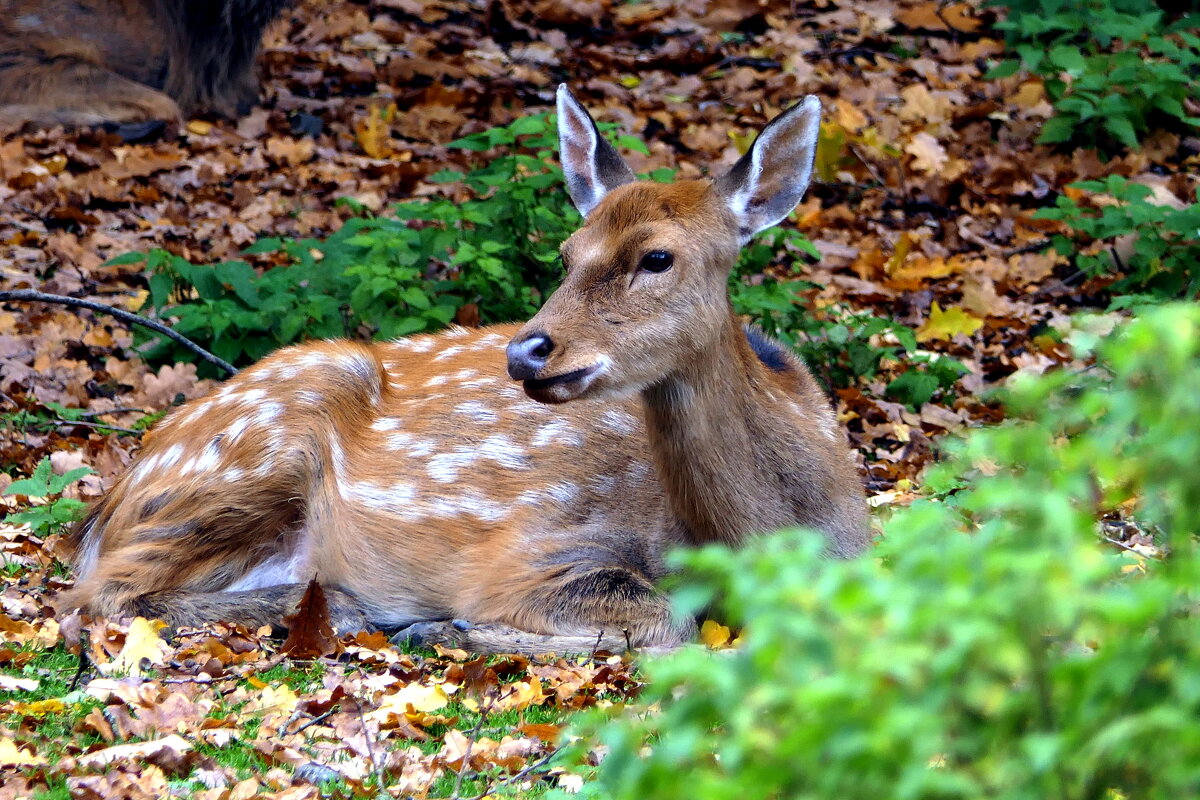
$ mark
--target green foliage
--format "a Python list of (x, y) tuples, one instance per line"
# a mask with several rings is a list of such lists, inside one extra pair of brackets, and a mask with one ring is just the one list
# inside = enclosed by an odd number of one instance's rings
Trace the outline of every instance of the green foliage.
[[(1073, 184), (1074, 188), (1097, 194), (1108, 194), (1117, 204), (1104, 203), (1096, 207), (1082, 207), (1067, 195), (1059, 196), (1055, 208), (1038, 210), (1036, 218), (1064, 221), (1074, 230), (1072, 236), (1055, 236), (1054, 245), (1061, 254), (1077, 253), (1076, 261), (1080, 269), (1090, 276), (1109, 275), (1115, 270), (1123, 275), (1112, 287), (1116, 293), (1142, 295), (1123, 298), (1119, 304), (1126, 305), (1145, 300), (1153, 301), (1183, 296), (1193, 298), (1200, 294), (1200, 199), (1180, 210), (1150, 202), (1151, 189), (1118, 176), (1110, 176), (1102, 181), (1087, 181)], [(1123, 258), (1116, 257), (1115, 241), (1126, 236), (1132, 237), (1132, 246)], [(1089, 252), (1082, 249), (1091, 243), (1102, 243), (1105, 248)]]
[(82, 517), (86, 504), (77, 500), (59, 496), (66, 487), (93, 472), (89, 467), (80, 467), (69, 471), (62, 475), (53, 474), (49, 458), (44, 458), (38, 463), (31, 477), (15, 481), (5, 490), (3, 494), (20, 495), (49, 500), (44, 504), (36, 505), (24, 511), (8, 515), (5, 519), (9, 522), (30, 524), (35, 535), (42, 536), (56, 532), (64, 526)]
[[(775, 228), (761, 234), (744, 248), (729, 283), (730, 297), (735, 312), (747, 317), (767, 333), (794, 348), (829, 388), (841, 388), (876, 376), (884, 359), (897, 359), (917, 348), (915, 334), (908, 326), (840, 305), (813, 310), (802, 294), (818, 286), (798, 278), (803, 257), (818, 258), (820, 253), (804, 235), (790, 228)], [(777, 278), (770, 267), (781, 257), (791, 264), (786, 279)]]
[[(1155, 308), (1099, 345), (1098, 368), (1081, 375), (1060, 373), (1018, 382), (1008, 398), (1017, 421), (970, 435), (930, 480), (945, 501), (924, 500), (893, 514), (873, 555), (837, 563), (821, 558), (817, 536), (796, 532), (761, 538), (739, 554), (716, 548), (681, 555), (693, 580), (676, 598), (690, 612), (720, 596), (729, 621), (744, 627), (741, 647), (718, 655), (691, 648), (647, 665), (646, 710), (586, 721), (580, 750), (600, 740), (610, 748), (586, 794), (615, 800), (670, 798), (964, 798), (1087, 800), (1191, 798), (1200, 784), (1200, 561), (1195, 534), (1200, 528), (1200, 393), (1200, 307), (1179, 305)], [(1151, 561), (1098, 540), (1097, 514), (1120, 505), (1134, 509), (1139, 522), (1159, 536), (1167, 558)]]
[[(472, 196), (465, 200), (436, 197), (399, 203), (388, 217), (360, 213), (327, 239), (261, 240), (245, 253), (270, 257), (273, 264), (260, 272), (243, 260), (200, 266), (162, 250), (120, 257), (115, 263), (147, 262), (151, 307), (159, 316), (175, 318), (174, 328), (229, 362), (246, 365), (278, 347), (304, 339), (350, 336), (365, 330), (382, 339), (444, 327), (464, 304), (475, 303), (483, 323), (529, 318), (558, 283), (557, 247), (581, 224), (565, 193), (561, 169), (553, 163), (556, 129), (545, 113), (465, 137), (450, 146), (500, 154), (467, 173), (444, 170), (433, 178), (469, 189)], [(776, 228), (745, 247), (729, 284), (735, 310), (796, 349), (832, 388), (875, 377), (882, 361), (915, 349), (914, 333), (904, 326), (839, 306), (810, 314), (801, 293), (814, 285), (794, 278), (803, 257), (819, 257), (813, 245), (795, 229)], [(195, 361), (193, 354), (161, 339), (150, 357)], [(617, 146), (646, 152), (637, 138), (611, 135), (613, 126), (601, 125)], [(780, 280), (771, 268), (782, 256), (792, 261), (791, 276)], [(659, 169), (646, 176), (652, 180), (672, 180), (672, 170)], [(201, 362), (197, 367), (207, 375), (213, 368)]]
[(1116, 144), (1134, 148), (1142, 136), (1159, 125), (1186, 131), (1200, 125), (1200, 118), (1189, 115), (1184, 102), (1194, 96), (1196, 83), (1200, 78), (1200, 38), (1195, 31), (1200, 19), (1192, 15), (1171, 22), (1152, 0), (1009, 0), (996, 3), (1008, 7), (1007, 19), (998, 24), (1017, 57), (1000, 63), (989, 73), (989, 77), (1006, 77), (1023, 68), (1042, 77), (1048, 98), (1058, 112), (1043, 128), (1040, 140), (1045, 143), (1069, 142), (1109, 148)]
[(910, 356), (908, 368), (889, 383), (885, 391), (888, 396), (915, 409), (930, 401), (942, 391), (951, 388), (957, 380), (969, 371), (962, 363), (950, 357), (936, 353), (916, 353)]
[[(444, 327), (462, 305), (475, 302), (484, 321), (506, 321), (529, 317), (557, 281), (556, 247), (578, 224), (579, 218), (562, 192), (549, 190), (561, 186), (561, 170), (546, 166), (552, 155), (554, 128), (546, 113), (454, 141), (450, 146), (474, 151), (499, 149), (504, 152), (466, 174), (444, 170), (433, 178), (466, 185), (474, 196), (460, 201), (441, 196), (396, 204), (390, 217), (373, 216), (346, 200), (359, 213), (327, 239), (263, 239), (247, 250), (246, 255), (270, 256), (273, 265), (260, 272), (243, 260), (199, 266), (159, 249), (146, 256), (151, 306), (161, 316), (175, 317), (175, 328), (231, 363), (251, 363), (277, 347), (310, 337), (323, 338), (353, 335), (364, 329), (383, 339)], [(190, 358), (184, 352), (162, 342), (157, 357)], [(632, 147), (636, 142), (618, 138), (618, 143)]]

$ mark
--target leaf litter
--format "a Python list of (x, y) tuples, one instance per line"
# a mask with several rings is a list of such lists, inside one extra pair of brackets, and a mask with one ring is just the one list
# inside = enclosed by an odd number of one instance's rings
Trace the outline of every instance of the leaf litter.
[[(1003, 417), (986, 393), (1020, 372), (1042, 372), (1068, 361), (1073, 311), (1104, 306), (1104, 280), (1084, 278), (1042, 244), (1061, 228), (1032, 214), (1072, 182), (1114, 173), (1151, 185), (1162, 203), (1181, 203), (1194, 195), (1196, 178), (1180, 167), (1187, 148), (1179, 137), (1162, 133), (1138, 152), (1104, 163), (1091, 150), (1057, 151), (1032, 144), (1051, 109), (1037, 78), (981, 79), (989, 61), (1003, 52), (993, 13), (979, 4), (904, 0), (784, 2), (469, 0), (306, 0), (267, 34), (262, 104), (240, 120), (192, 119), (178, 139), (130, 145), (97, 131), (40, 131), (0, 140), (0, 289), (36, 288), (138, 310), (147, 294), (137, 265), (107, 263), (114, 256), (159, 246), (196, 262), (229, 259), (260, 237), (321, 237), (339, 228), (349, 212), (334, 202), (348, 196), (374, 212), (397, 200), (447, 191), (428, 177), (443, 168), (464, 169), (472, 157), (444, 143), (551, 107), (555, 85), (565, 79), (598, 116), (645, 140), (651, 155), (627, 154), (636, 171), (669, 165), (686, 178), (735, 161), (762, 122), (808, 91), (825, 103), (814, 187), (793, 218), (823, 256), (801, 270), (813, 314), (838, 305), (896, 320), (915, 329), (923, 352), (954, 357), (967, 368), (950, 391), (916, 409), (887, 399), (888, 370), (836, 392), (839, 415), (861, 457), (873, 506), (908, 502), (942, 435)], [(60, 539), (0, 523), (4, 569), (0, 619), (0, 800), (63, 787), (76, 798), (195, 796), (216, 800), (261, 796), (446, 796), (554, 785), (577, 790), (579, 777), (547, 762), (572, 711), (636, 699), (642, 680), (627, 658), (600, 654), (564, 659), (474, 658), (460, 651), (403, 652), (378, 633), (333, 638), (319, 587), (310, 588), (288, 642), (232, 625), (180, 631), (168, 639), (152, 620), (96, 621), (54, 616), (53, 597), (71, 582), (57, 559)], [(58, 475), (85, 464), (97, 473), (67, 490), (68, 496), (93, 500), (124, 470), (140, 444), (139, 420), (212, 389), (189, 364), (152, 367), (141, 360), (130, 331), (101, 316), (35, 305), (0, 307), (0, 491), (48, 456)], [(703, 643), (725, 648), (735, 634), (714, 622), (704, 625)], [(25, 497), (0, 496), (0, 513), (26, 507)]]

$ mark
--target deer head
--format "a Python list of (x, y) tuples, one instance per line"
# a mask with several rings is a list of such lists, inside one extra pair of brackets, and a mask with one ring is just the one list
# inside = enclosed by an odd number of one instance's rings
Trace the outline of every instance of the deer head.
[(508, 372), (537, 401), (552, 403), (637, 392), (706, 357), (722, 336), (738, 326), (729, 304), (726, 284), (740, 247), (758, 232), (783, 220), (800, 200), (809, 182), (817, 143), (821, 105), (812, 95), (768, 123), (747, 153), (722, 177), (665, 184), (639, 181), (620, 155), (600, 134), (590, 114), (563, 84), (557, 94), (560, 153), (569, 194), (586, 221), (560, 248), (565, 274), (562, 284), (512, 340), (507, 348)]

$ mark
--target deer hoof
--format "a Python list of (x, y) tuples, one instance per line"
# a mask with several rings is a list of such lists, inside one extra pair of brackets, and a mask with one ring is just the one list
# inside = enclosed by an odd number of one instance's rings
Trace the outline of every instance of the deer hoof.
[(451, 621), (435, 621), (414, 623), (396, 633), (391, 640), (394, 644), (401, 644), (405, 642), (415, 645), (428, 647), (437, 644), (447, 647), (460, 647), (466, 639), (465, 633), (471, 629), (473, 625), (465, 620), (458, 619)]

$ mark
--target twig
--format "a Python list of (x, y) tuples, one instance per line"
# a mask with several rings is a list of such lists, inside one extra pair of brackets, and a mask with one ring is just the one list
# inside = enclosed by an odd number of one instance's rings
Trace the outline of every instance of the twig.
[(143, 326), (171, 339), (199, 357), (223, 370), (230, 376), (234, 375), (239, 371), (227, 362), (204, 349), (194, 342), (166, 326), (142, 316), (105, 304), (62, 295), (49, 294), (32, 290), (0, 291), (0, 302), (16, 301), (53, 303), (86, 309), (111, 315), (124, 322)]
[(298, 734), (310, 727), (320, 723), (329, 717), (334, 713), (340, 710), (340, 703), (335, 703), (332, 707), (325, 712), (307, 721), (295, 730), (292, 731), (292, 735)]
[(68, 693), (75, 691), (87, 667), (90, 662), (90, 658), (87, 653), (87, 647), (89, 643), (88, 637), (81, 632), (79, 638), (79, 645), (80, 647), (78, 667), (68, 686)]
[[(367, 750), (367, 754), (372, 766), (372, 771), (376, 778), (377, 784), (377, 796), (390, 799), (386, 789), (386, 779), (381, 765), (375, 755), (372, 739), (365, 717), (362, 706), (362, 701), (355, 696), (355, 707), (357, 711)], [(356, 666), (360, 679), (365, 681), (365, 675), (362, 670), (361, 666)]]
[(141, 431), (102, 423), (94, 423), (81, 420), (69, 420), (59, 418), (48, 422), (57, 427), (64, 427), (76, 425), (94, 429), (117, 431), (122, 433), (141, 436), (145, 431)]
[(544, 766), (557, 755), (561, 752), (562, 748), (555, 747), (548, 753), (535, 761), (528, 764), (519, 771), (510, 776), (500, 779), (489, 785), (483, 792), (471, 798), (465, 798), (462, 800), (483, 800), (499, 788), (516, 782), (526, 777), (534, 771)]
[(1003, 252), (1002, 256), (1006, 258), (1031, 252), (1043, 250), (1048, 247), (1053, 243), (1051, 239), (1046, 238), (1024, 245), (1020, 247)]
[(135, 412), (143, 414), (147, 413), (144, 409), (128, 407), (120, 407), (104, 411), (85, 412), (81, 416), (89, 419), (107, 415), (113, 415), (123, 413)]
[(465, 774), (469, 768), (470, 755), (481, 731), (496, 703), (511, 695), (514, 690), (510, 688), (507, 692), (501, 693), (489, 701), (487, 705), (480, 710), (480, 718), (476, 725), (469, 732), (467, 745), (464, 751), (460, 768), (457, 773), (454, 788), (449, 800), (462, 800), (460, 793)]

